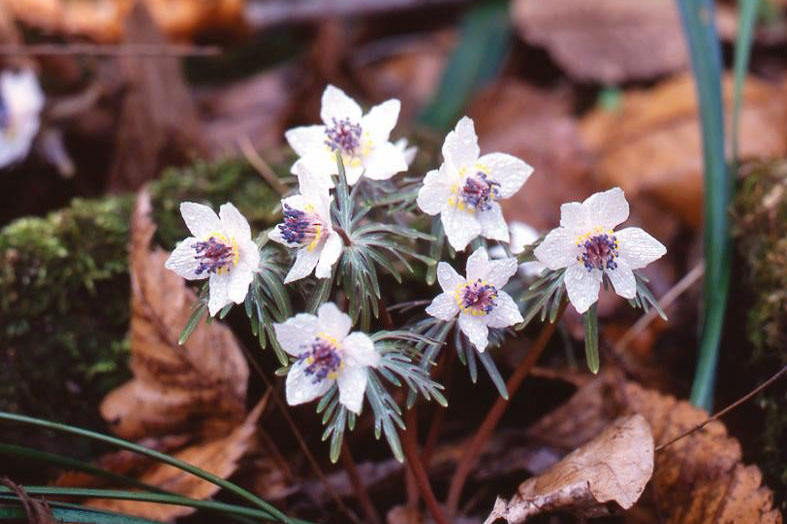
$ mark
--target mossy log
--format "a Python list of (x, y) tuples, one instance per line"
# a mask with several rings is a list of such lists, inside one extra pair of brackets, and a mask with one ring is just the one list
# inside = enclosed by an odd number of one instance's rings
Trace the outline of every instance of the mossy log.
[[(128, 356), (129, 290), (127, 247), (133, 195), (118, 195), (89, 200), (76, 199), (68, 207), (45, 216), (19, 219), (0, 229), (0, 409), (58, 420), (91, 428), (103, 428), (96, 406), (108, 391), (128, 378), (126, 361)], [(156, 238), (163, 247), (170, 249), (187, 234), (178, 210), (180, 201), (189, 200), (218, 205), (231, 200), (259, 231), (274, 220), (279, 198), (245, 161), (231, 159), (212, 164), (199, 163), (184, 169), (170, 169), (150, 187), (158, 229)]]

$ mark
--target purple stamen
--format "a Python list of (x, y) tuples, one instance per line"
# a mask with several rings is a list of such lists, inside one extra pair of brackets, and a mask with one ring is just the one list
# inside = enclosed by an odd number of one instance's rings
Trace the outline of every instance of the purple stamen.
[(500, 183), (490, 180), (486, 174), (482, 172), (478, 172), (475, 176), (471, 176), (466, 179), (465, 184), (462, 188), (461, 193), (462, 198), (467, 206), (473, 210), (484, 211), (491, 209), (491, 203), (499, 198)]
[(323, 232), (323, 224), (321, 220), (317, 215), (293, 208), (285, 203), (283, 215), (284, 222), (278, 225), (280, 232), (287, 243), (293, 246), (300, 246), (309, 244)]
[(310, 347), (299, 356), (299, 360), (304, 360), (308, 363), (305, 369), (307, 375), (314, 376), (313, 383), (317, 383), (337, 372), (340, 368), (342, 363), (342, 359), (336, 346), (332, 341), (318, 336), (311, 344)]
[(333, 152), (339, 151), (345, 155), (356, 156), (360, 147), (360, 142), (362, 131), (360, 124), (352, 123), (348, 117), (338, 121), (334, 118), (332, 119), (333, 125), (326, 128), (325, 132), (326, 136), (325, 145), (329, 147)]
[(236, 253), (234, 247), (223, 242), (219, 239), (212, 236), (208, 240), (195, 243), (194, 247), (195, 251), (195, 258), (199, 260), (199, 265), (195, 272), (198, 276), (204, 273), (218, 273), (234, 264)]
[(592, 271), (594, 268), (602, 271), (605, 269), (612, 270), (616, 269), (618, 265), (614, 260), (619, 256), (618, 251), (618, 245), (615, 235), (604, 233), (600, 233), (587, 238), (584, 242), (579, 244), (583, 251), (576, 259), (582, 262), (588, 271)]
[(469, 309), (480, 313), (489, 314), (497, 305), (496, 300), (498, 296), (498, 292), (495, 287), (478, 279), (477, 281), (466, 285), (461, 297), (461, 306), (465, 309)]

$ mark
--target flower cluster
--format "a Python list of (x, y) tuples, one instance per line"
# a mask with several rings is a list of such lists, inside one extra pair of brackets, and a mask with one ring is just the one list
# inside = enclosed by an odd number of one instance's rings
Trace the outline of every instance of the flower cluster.
[[(331, 459), (337, 460), (345, 427), (353, 427), (366, 398), (374, 414), (376, 433), (383, 432), (397, 457), (401, 457), (396, 427), (404, 427), (401, 410), (383, 384), (409, 388), (411, 394), (444, 402), (440, 385), (431, 379), (430, 366), (452, 332), (455, 336), (453, 345), (475, 381), (476, 359), (480, 360), (503, 397), (508, 393), (488, 350), (532, 319), (537, 311), (550, 308), (553, 322), (566, 294), (579, 313), (586, 313), (597, 300), (602, 282), (608, 281), (619, 295), (639, 305), (652, 300), (636, 271), (665, 254), (664, 246), (639, 228), (614, 229), (628, 218), (629, 207), (619, 187), (561, 207), (561, 225), (543, 238), (526, 224), (506, 222), (500, 205), (520, 190), (534, 170), (525, 161), (501, 152), (481, 154), (472, 119), (463, 116), (445, 139), (442, 149), (443, 163), (416, 183), (394, 175), (407, 171), (416, 151), (404, 138), (392, 143), (389, 137), (397, 122), (401, 103), (391, 99), (364, 113), (360, 106), (340, 89), (329, 85), (322, 96), (321, 124), (294, 128), (284, 135), (298, 157), (291, 170), (297, 178), (297, 189), (281, 200), (282, 221), (253, 242), (249, 225), (232, 204), (222, 204), (218, 217), (208, 206), (186, 202), (180, 208), (192, 236), (179, 243), (165, 265), (188, 280), (209, 279), (207, 305), (210, 316), (242, 302), (263, 347), (269, 336), (286, 373), (286, 399), (293, 406), (317, 400), (331, 445)], [(414, 317), (395, 325), (384, 303), (380, 271), (402, 283), (405, 268), (413, 272), (412, 259), (427, 263), (427, 284), (438, 280), (441, 291)], [(432, 216), (432, 235), (410, 228), (404, 210)], [(518, 274), (521, 281), (538, 278), (517, 301), (523, 283), (508, 282)], [(465, 259), (464, 277), (443, 256)], [(418, 252), (419, 241), (429, 240), (428, 256)], [(292, 302), (302, 303), (303, 312), (292, 315)], [(374, 332), (372, 314), (383, 329)]]

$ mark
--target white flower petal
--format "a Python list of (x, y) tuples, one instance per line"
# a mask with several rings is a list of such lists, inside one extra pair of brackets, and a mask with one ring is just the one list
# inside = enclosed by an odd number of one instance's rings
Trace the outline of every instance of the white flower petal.
[(493, 260), (489, 263), (490, 268), (488, 272), (487, 281), (498, 289), (499, 289), (505, 286), (513, 275), (517, 272), (518, 266), (516, 258), (511, 257)]
[(300, 313), (295, 316), (290, 318), (283, 323), (274, 323), (273, 325), (277, 340), (284, 351), (291, 355), (298, 357), (303, 353), (314, 340), (320, 331), (320, 324), (317, 316), (305, 313)]
[(408, 147), (408, 140), (405, 138), (400, 138), (393, 144), (402, 152), (408, 166), (410, 166), (414, 160), (417, 154), (418, 149), (416, 146), (412, 146)]
[(474, 214), (463, 211), (455, 207), (445, 207), (441, 213), (441, 218), (444, 230), (451, 246), (457, 251), (463, 251), (469, 243), (480, 235), (481, 231), (481, 226), (476, 218)]
[(491, 267), (488, 254), (485, 248), (482, 247), (475, 250), (468, 258), (466, 264), (466, 276), (468, 282), (473, 282), (478, 279), (485, 280), (487, 279)]
[(290, 243), (286, 240), (282, 234), (280, 226), (284, 224), (278, 224), (268, 232), (268, 238), (276, 242), (284, 245), (288, 247), (295, 247), (295, 245)]
[(395, 99), (391, 99), (371, 108), (369, 112), (361, 118), (361, 124), (363, 131), (369, 134), (375, 143), (388, 141), (391, 132), (396, 125), (399, 116), (401, 104), (399, 100)]
[(295, 162), (291, 169), (291, 173), (297, 175), (306, 169), (316, 176), (320, 185), (330, 188), (334, 188), (333, 175), (338, 174), (338, 168), (334, 154), (328, 150), (316, 150), (302, 157)]
[(449, 291), (438, 294), (433, 300), (429, 306), (425, 309), (426, 313), (441, 320), (448, 321), (454, 318), (459, 313), (460, 309), (455, 297), (454, 292)]
[(584, 201), (583, 204), (589, 210), (590, 220), (593, 226), (599, 226), (605, 229), (612, 229), (627, 219), (629, 215), (629, 205), (625, 198), (623, 190), (618, 187), (606, 191), (594, 194)]
[(454, 130), (447, 134), (442, 150), (443, 157), (458, 169), (464, 167), (471, 168), (479, 158), (480, 151), (472, 119), (464, 115), (457, 124)]
[(458, 274), (454, 268), (450, 264), (441, 261), (438, 265), (437, 272), (438, 281), (441, 287), (444, 291), (453, 293), (453, 292), (458, 285), (465, 283), (465, 278)]
[(430, 215), (435, 215), (441, 212), (445, 208), (451, 193), (451, 188), (454, 182), (446, 174), (443, 169), (429, 171), (424, 178), (423, 184), (419, 191), (417, 198), (417, 206), (424, 212)]
[(586, 312), (590, 306), (598, 300), (600, 286), (602, 279), (602, 272), (596, 269), (589, 271), (580, 263), (571, 265), (566, 269), (565, 280), (565, 285), (569, 299), (579, 314)]
[[(299, 188), (302, 198), (302, 207), (297, 209), (306, 210), (309, 206), (314, 207), (318, 215), (325, 221), (329, 221), (330, 217), (330, 197), (329, 188), (333, 186), (330, 177), (326, 177), (313, 171), (306, 162), (299, 161), (293, 166), (293, 170), (298, 178)], [(285, 203), (288, 199), (294, 197), (290, 197), (284, 201)]]
[(198, 240), (193, 237), (189, 237), (179, 243), (175, 249), (174, 249), (165, 263), (165, 268), (173, 271), (183, 278), (190, 280), (195, 280), (207, 278), (207, 273), (197, 274), (196, 270), (199, 266), (200, 262), (196, 256), (194, 245)]
[(286, 395), (287, 403), (292, 406), (309, 402), (325, 394), (329, 390), (332, 385), (333, 381), (329, 380), (315, 380), (315, 376), (306, 374), (305, 370), (307, 366), (306, 361), (297, 361), (290, 369), (287, 375), (286, 384)]
[(303, 157), (322, 149), (326, 149), (326, 127), (322, 125), (314, 125), (310, 126), (303, 126), (290, 129), (285, 132), (285, 137), (288, 143), (298, 156)]
[(370, 154), (365, 160), (365, 167), (364, 176), (373, 180), (385, 180), (400, 172), (406, 171), (408, 166), (403, 153), (395, 146), (389, 142), (383, 142), (373, 149)]
[(484, 352), (488, 344), (488, 328), (482, 317), (478, 317), (462, 313), (459, 317), (458, 323), (461, 330), (479, 352)]
[(483, 168), (487, 169), (489, 178), (501, 184), (499, 189), (501, 198), (509, 198), (517, 192), (527, 180), (533, 172), (533, 168), (528, 164), (522, 160), (509, 154), (499, 153), (490, 153), (479, 158), (478, 162)]
[(498, 305), (488, 314), (487, 318), (488, 326), (495, 328), (503, 328), (517, 324), (524, 320), (517, 305), (511, 297), (505, 291), (499, 291), (496, 301)]
[(347, 366), (341, 373), (337, 379), (339, 391), (339, 402), (343, 405), (350, 411), (356, 414), (360, 414), (362, 408), (363, 400), (368, 378), (366, 367), (354, 366)]
[(342, 345), (349, 364), (355, 366), (377, 367), (381, 358), (381, 356), (374, 347), (373, 341), (365, 334), (361, 332), (353, 332), (344, 338)]
[(327, 238), (323, 247), (316, 267), (315, 276), (318, 278), (329, 278), (332, 272), (332, 268), (339, 258), (342, 252), (343, 244), (342, 240), (339, 234), (334, 231), (332, 231)]
[(319, 245), (312, 249), (306, 247), (299, 250), (296, 255), (296, 260), (285, 278), (284, 283), (286, 284), (303, 278), (309, 275), (319, 262), (320, 255), (323, 247)]
[(586, 232), (592, 228), (594, 224), (591, 224), (589, 208), (578, 202), (563, 203), (560, 209), (561, 213), (560, 226), (569, 230), (573, 233), (578, 232), (577, 236)]
[(228, 294), (229, 298), (236, 304), (242, 303), (245, 299), (254, 277), (254, 272), (245, 263), (241, 262), (229, 271)]
[(221, 311), (221, 309), (227, 305), (232, 303), (229, 293), (229, 286), (231, 277), (229, 273), (222, 274), (212, 273), (209, 279), (209, 298), (208, 307), (210, 316), (214, 316)]
[(489, 210), (478, 211), (476, 217), (482, 228), (482, 234), (485, 238), (507, 242), (509, 241), (509, 236), (508, 225), (503, 215), (501, 207), (498, 202), (491, 202)]
[(620, 257), (626, 260), (632, 269), (640, 269), (660, 258), (666, 253), (666, 248), (662, 243), (640, 228), (633, 227), (614, 232), (619, 245), (619, 251)]
[(333, 119), (339, 121), (347, 119), (354, 123), (361, 123), (362, 111), (359, 105), (342, 90), (332, 85), (328, 85), (322, 95), (321, 108), (320, 117), (327, 127), (333, 125)]
[(8, 122), (7, 132), (0, 131), (0, 168), (24, 159), (28, 154), (31, 146), (40, 126), (40, 118), (39, 114), (44, 104), (44, 95), (33, 72), (29, 68), (16, 73), (7, 70), (0, 75), (0, 98), (4, 103), (4, 108)]
[(539, 234), (537, 230), (528, 224), (520, 221), (512, 221), (509, 226), (511, 239), (510, 244), (510, 249), (513, 254), (518, 254), (523, 252), (526, 246), (532, 245), (539, 238)]
[(219, 216), (227, 236), (239, 242), (247, 240), (251, 238), (251, 232), (249, 224), (245, 217), (242, 215), (232, 203), (225, 203), (220, 207)]
[(544, 239), (534, 250), (534, 254), (538, 260), (549, 268), (554, 270), (565, 267), (576, 261), (580, 250), (577, 246), (575, 233), (571, 230), (564, 227), (559, 227), (548, 233)]
[(223, 229), (221, 221), (214, 211), (208, 206), (201, 204), (190, 202), (183, 202), (180, 206), (180, 210), (184, 221), (191, 234), (198, 239), (203, 240), (207, 239), (212, 233), (221, 232)]
[(636, 295), (636, 281), (632, 269), (624, 259), (618, 257), (616, 269), (607, 269), (606, 274), (613, 286), (617, 294), (626, 299), (633, 299)]
[(342, 341), (348, 334), (352, 326), (352, 322), (351, 317), (343, 312), (333, 303), (328, 302), (321, 305), (317, 311), (321, 331), (327, 333), (338, 341)]
[(364, 173), (365, 169), (363, 163), (356, 163), (352, 165), (347, 165), (345, 162), (345, 175), (348, 185), (352, 186), (359, 180)]

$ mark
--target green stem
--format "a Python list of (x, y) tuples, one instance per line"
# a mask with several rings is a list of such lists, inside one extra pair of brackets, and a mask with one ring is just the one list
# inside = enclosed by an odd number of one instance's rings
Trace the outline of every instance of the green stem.
[(192, 474), (224, 489), (248, 501), (261, 508), (271, 515), (272, 519), (283, 523), (290, 524), (296, 522), (280, 511), (276, 507), (237, 485), (195, 466), (160, 452), (155, 451), (125, 440), (68, 425), (26, 416), (0, 411), (0, 420), (4, 420), (32, 425), (66, 433), (74, 434), (95, 440), (108, 443), (123, 449), (127, 449), (150, 457)]

